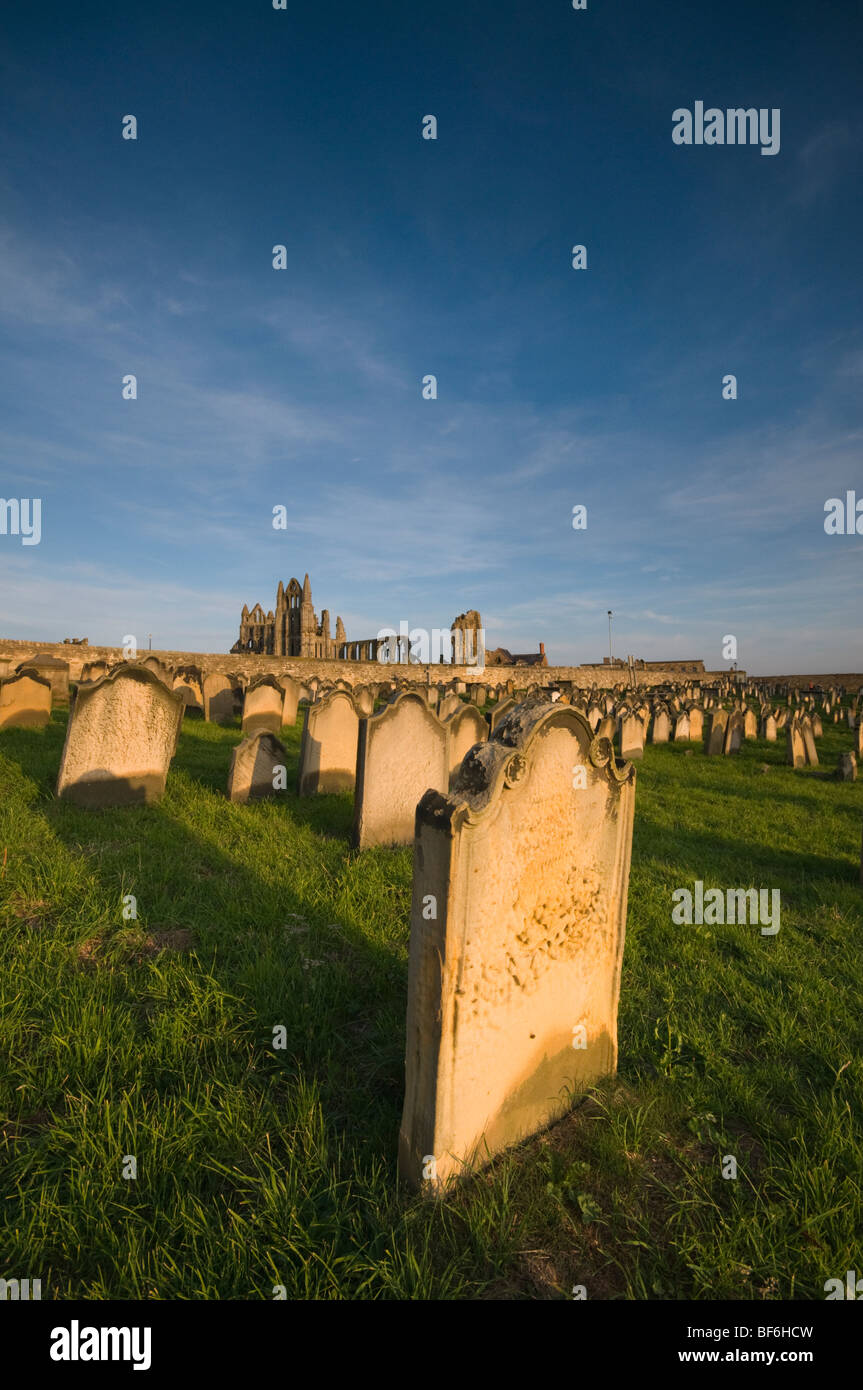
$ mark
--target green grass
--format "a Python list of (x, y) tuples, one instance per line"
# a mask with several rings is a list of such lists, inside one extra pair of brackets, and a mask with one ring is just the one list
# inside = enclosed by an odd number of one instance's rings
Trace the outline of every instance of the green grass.
[[(0, 747), (0, 1276), (42, 1278), (43, 1298), (267, 1299), (283, 1284), (289, 1298), (565, 1298), (581, 1283), (590, 1298), (824, 1298), (823, 1281), (861, 1267), (861, 1030), (863, 893), (858, 883), (863, 787), (826, 778), (854, 736), (825, 722), (821, 768), (794, 772), (784, 765), (785, 744), (747, 743), (738, 757), (706, 759), (695, 745), (648, 746), (639, 773), (619, 1025), (620, 1073), (585, 1095), (556, 1127), (503, 1156), (440, 1202), (406, 1196), (397, 1186), (395, 1158), (401, 1107), (411, 871), (411, 851), (350, 851), (351, 798), (322, 797), (233, 806), (223, 798), (229, 758), (240, 732), (187, 719), (161, 805), (90, 813), (53, 799), (67, 715), (57, 711), (46, 730), (3, 730)], [(770, 939), (751, 926), (673, 926), (670, 893), (699, 879), (708, 887), (779, 887), (782, 930)], [(300, 728), (282, 731), (290, 753), (289, 786), (296, 767)], [(720, 1157), (736, 1156), (738, 1179), (722, 1178)], [(136, 896), (138, 921), (123, 920), (123, 898)], [(273, 1051), (273, 1025), (285, 1026), (287, 1048)], [(137, 1158), (137, 1180), (123, 1179), (124, 1155)]]

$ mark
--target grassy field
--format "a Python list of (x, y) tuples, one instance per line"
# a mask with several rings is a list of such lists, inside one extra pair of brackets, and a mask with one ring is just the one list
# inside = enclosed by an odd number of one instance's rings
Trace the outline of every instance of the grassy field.
[[(697, 745), (649, 746), (640, 765), (619, 1024), (620, 1073), (581, 1098), (570, 1115), (437, 1202), (404, 1196), (396, 1186), (395, 1150), (401, 1110), (411, 868), (411, 851), (350, 851), (351, 798), (322, 797), (233, 806), (223, 798), (228, 765), (239, 731), (187, 719), (160, 806), (85, 813), (53, 798), (67, 715), (56, 711), (47, 729), (0, 732), (0, 1277), (42, 1278), (42, 1298), (270, 1299), (279, 1284), (290, 1298), (561, 1299), (583, 1284), (589, 1299), (824, 1299), (824, 1280), (863, 1268), (863, 1070), (861, 1034), (863, 891), (858, 883), (863, 787), (827, 778), (853, 734), (825, 723), (820, 770), (785, 767), (785, 744), (747, 743), (738, 757), (705, 759)], [(709, 886), (780, 888), (782, 929), (772, 938), (752, 926), (674, 926), (670, 893), (699, 879)], [(294, 783), (300, 727), (284, 731)], [(720, 1158), (735, 1155), (738, 1178), (722, 1178)], [(136, 896), (138, 921), (122, 919), (125, 895)], [(287, 1049), (273, 1051), (273, 1025), (285, 1026)], [(137, 1179), (123, 1178), (125, 1155), (137, 1159)]]

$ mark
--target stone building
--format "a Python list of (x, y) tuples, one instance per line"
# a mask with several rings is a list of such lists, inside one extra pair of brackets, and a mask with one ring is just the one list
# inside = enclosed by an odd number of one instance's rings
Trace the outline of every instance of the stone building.
[(275, 610), (265, 614), (259, 603), (250, 610), (246, 604), (242, 609), (239, 638), (231, 649), (232, 653), (252, 652), (268, 655), (293, 657), (336, 658), (342, 655), (347, 641), (342, 619), (337, 616), (335, 633), (331, 635), (329, 610), (323, 609), (319, 623), (313, 606), (309, 577), (306, 573), (302, 587), (294, 577), (286, 587), (280, 580), (278, 587)]

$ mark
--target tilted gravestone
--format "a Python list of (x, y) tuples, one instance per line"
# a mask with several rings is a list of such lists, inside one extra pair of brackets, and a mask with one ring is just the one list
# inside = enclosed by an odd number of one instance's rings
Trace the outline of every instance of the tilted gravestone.
[(177, 745), (185, 707), (180, 693), (169, 690), (152, 671), (134, 664), (125, 664), (95, 682), (78, 686), (73, 700), (57, 784), (57, 795), (89, 808), (155, 802), (164, 794), (168, 769)]
[(800, 724), (800, 731), (802, 735), (807, 765), (814, 766), (818, 765), (818, 756), (811, 721), (808, 716), (804, 716)]
[(421, 694), (405, 691), (375, 715), (360, 721), (353, 840), (359, 849), (373, 845), (409, 843), (413, 838), (417, 802), (429, 788), (442, 792), (447, 788), (449, 779), (447, 727), (429, 707)]
[(202, 682), (202, 692), (204, 716), (207, 721), (221, 723), (231, 722), (234, 712), (234, 689), (232, 683), (224, 673), (214, 672), (206, 675)]
[(399, 1173), (411, 1186), (439, 1186), (557, 1119), (592, 1081), (616, 1069), (618, 1001), (625, 926), (635, 790), (635, 768), (615, 760), (611, 741), (594, 736), (587, 722), (571, 708), (537, 702), (515, 708), (489, 741), (471, 751), (449, 796), (429, 791), (417, 807), (407, 1006), (406, 1091), (399, 1145)]
[(353, 790), (355, 785), (359, 723), (359, 717), (351, 696), (342, 691), (337, 691), (306, 707), (300, 754), (298, 777), (298, 795), (305, 795)]
[(23, 727), (43, 727), (50, 722), (52, 701), (51, 685), (49, 680), (26, 670), (20, 673), (0, 680), (0, 728)]
[(795, 715), (793, 719), (787, 724), (787, 747), (786, 762), (794, 768), (806, 766), (806, 751), (802, 733), (799, 722), (799, 718)]
[(773, 742), (777, 742), (777, 729), (776, 720), (772, 713), (768, 713), (761, 721), (760, 733), (760, 737), (767, 741)]
[(274, 795), (286, 788), (286, 766), (287, 754), (283, 745), (274, 735), (265, 732), (244, 739), (233, 749), (228, 779), (227, 794), (231, 802), (244, 803), (250, 800)]
[(241, 726), (243, 734), (250, 737), (260, 733), (277, 734), (282, 726), (284, 699), (284, 691), (274, 676), (266, 674), (250, 684), (245, 693)]
[[(483, 715), (473, 706), (462, 705), (460, 709), (448, 718), (444, 723), (447, 740), (447, 757), (449, 776), (451, 781), (466, 754), (475, 744), (486, 741), (489, 735), (489, 727)], [(510, 707), (514, 707), (514, 702), (510, 702)]]

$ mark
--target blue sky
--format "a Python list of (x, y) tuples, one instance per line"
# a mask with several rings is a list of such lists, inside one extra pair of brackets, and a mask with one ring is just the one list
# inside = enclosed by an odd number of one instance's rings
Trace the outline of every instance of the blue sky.
[[(0, 496), (42, 498), (42, 543), (0, 535), (0, 634), (118, 644), (128, 632), (163, 649), (229, 650), (243, 602), (273, 606), (278, 580), (311, 573), (314, 600), (359, 639), (390, 625), (445, 627), (468, 606), (482, 611), (488, 644), (533, 651), (543, 639), (551, 662), (598, 660), (607, 649), (607, 608), (615, 611), (615, 654), (701, 658), (720, 668), (723, 636), (737, 635), (740, 665), (755, 673), (861, 669), (861, 537), (824, 534), (824, 501), (863, 488), (861, 409), (861, 5), (640, 3), (462, 0), (426, 5), (258, 1), (133, 5), (19, 6), (0, 51)], [(781, 151), (673, 144), (672, 111), (704, 104), (781, 109)], [(572, 245), (587, 245), (588, 270), (571, 269)], [(438, 140), (421, 139), (423, 115), (437, 115)], [(138, 400), (121, 399), (124, 374), (137, 375)], [(722, 400), (724, 374), (738, 376), (738, 400)], [(572, 531), (573, 505), (588, 506), (587, 530)], [(121, 139), (123, 115), (137, 116), (138, 140)], [(438, 400), (422, 400), (425, 374), (437, 375)], [(287, 246), (287, 270), (272, 269), (273, 245)], [(287, 530), (272, 529), (275, 505), (288, 506)]]

